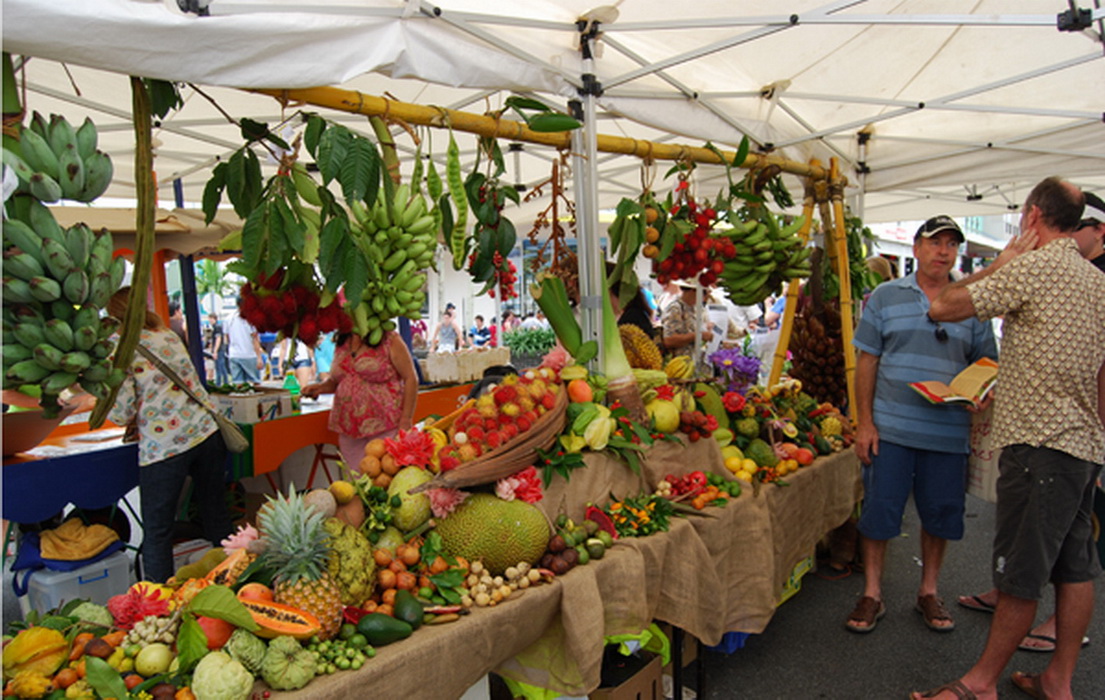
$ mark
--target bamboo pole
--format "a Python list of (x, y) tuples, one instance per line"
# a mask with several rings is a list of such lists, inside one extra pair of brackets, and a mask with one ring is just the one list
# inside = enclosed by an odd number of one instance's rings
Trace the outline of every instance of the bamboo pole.
[[(531, 131), (525, 123), (439, 107), (418, 105), (333, 87), (288, 90), (263, 89), (251, 91), (271, 96), (288, 105), (307, 104), (347, 112), (399, 120), (412, 124), (442, 128), (450, 124), (454, 130), (487, 137), (502, 138), (568, 149), (570, 142), (570, 132), (547, 133)], [(722, 164), (722, 160), (710, 149), (673, 144), (665, 144), (603, 134), (597, 134), (598, 151), (661, 160), (690, 160), (706, 164)], [(815, 179), (828, 179), (828, 172), (822, 167), (778, 157), (749, 153), (742, 167), (749, 169), (777, 165), (785, 172)], [(727, 162), (731, 162), (736, 152), (720, 151)]]
[[(799, 280), (793, 279), (788, 282), (786, 293), (786, 302), (778, 340), (775, 350), (773, 364), (769, 377), (768, 386), (773, 386), (779, 381), (786, 358), (798, 304)], [(815, 202), (814, 187), (811, 179), (806, 179), (805, 190), (802, 215), (805, 219), (799, 231), (803, 243), (807, 243), (812, 225)], [(811, 160), (811, 165), (817, 162)]]
[(844, 220), (843, 197), (844, 184), (839, 172), (838, 160), (834, 157), (830, 159), (830, 168), (829, 185), (833, 216), (833, 234), (840, 288), (841, 323), (843, 352), (848, 401), (848, 413), (854, 422), (856, 418), (855, 383), (856, 357), (853, 345), (854, 329), (854, 319), (849, 260)]

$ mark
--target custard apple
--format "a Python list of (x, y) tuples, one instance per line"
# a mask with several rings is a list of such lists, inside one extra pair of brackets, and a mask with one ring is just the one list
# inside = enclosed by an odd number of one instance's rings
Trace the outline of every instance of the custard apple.
[(278, 636), (270, 642), (262, 666), (262, 678), (273, 690), (296, 690), (305, 686), (315, 675), (317, 666), (314, 655), (302, 647), (296, 639), (290, 636)]
[(203, 657), (194, 670), (191, 688), (198, 700), (249, 700), (255, 679), (245, 666), (222, 651), (213, 651)]
[(245, 629), (238, 628), (233, 632), (223, 649), (233, 658), (241, 663), (255, 676), (260, 674), (267, 648), (263, 640)]
[(748, 417), (738, 420), (734, 425), (737, 433), (746, 437), (753, 438), (758, 437), (760, 430), (760, 426), (758, 422), (755, 418)]

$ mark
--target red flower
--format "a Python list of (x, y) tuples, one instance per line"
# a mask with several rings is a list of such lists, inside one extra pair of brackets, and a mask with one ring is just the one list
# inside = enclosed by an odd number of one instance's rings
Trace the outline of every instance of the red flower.
[(388, 438), (384, 440), (388, 453), (395, 459), (396, 463), (402, 466), (416, 466), (426, 468), (430, 463), (436, 446), (432, 438), (427, 434), (417, 430), (399, 431), (396, 439)]
[(523, 470), (498, 481), (496, 485), (496, 495), (505, 500), (512, 500), (516, 498), (530, 504), (535, 503), (543, 498), (540, 481), (535, 467), (531, 466)]

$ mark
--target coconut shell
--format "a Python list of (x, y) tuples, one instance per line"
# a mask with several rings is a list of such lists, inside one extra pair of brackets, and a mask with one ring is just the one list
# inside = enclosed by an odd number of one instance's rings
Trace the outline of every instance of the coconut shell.
[(337, 506), (334, 517), (344, 522), (354, 528), (359, 529), (366, 519), (366, 515), (363, 502), (360, 498), (355, 498), (343, 505)]
[(314, 489), (306, 494), (303, 499), (306, 506), (318, 512), (322, 513), (325, 518), (334, 517), (338, 505), (333, 495), (326, 489)]

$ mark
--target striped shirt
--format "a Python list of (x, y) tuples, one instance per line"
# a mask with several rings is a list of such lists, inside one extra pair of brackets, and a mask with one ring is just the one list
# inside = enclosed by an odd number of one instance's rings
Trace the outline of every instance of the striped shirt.
[(984, 356), (997, 359), (997, 349), (991, 326), (974, 318), (955, 323), (944, 322), (939, 325), (948, 333), (945, 342), (936, 338), (936, 326), (925, 318), (930, 306), (928, 298), (918, 285), (915, 274), (881, 284), (870, 296), (854, 339), (855, 348), (879, 357), (873, 411), (873, 419), (881, 440), (916, 449), (965, 454), (969, 452), (970, 415), (963, 407), (933, 405), (908, 386), (909, 382), (932, 380), (948, 382), (968, 365)]

